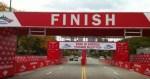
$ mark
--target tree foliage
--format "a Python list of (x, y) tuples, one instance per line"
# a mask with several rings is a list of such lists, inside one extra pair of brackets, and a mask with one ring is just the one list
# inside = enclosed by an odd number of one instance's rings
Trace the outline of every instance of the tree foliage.
[(49, 41), (55, 41), (55, 38), (51, 36), (18, 36), (18, 43), (17, 47), (18, 49), (17, 54), (22, 55), (46, 55), (47, 47), (48, 40)]
[(150, 37), (135, 37), (133, 38), (129, 38), (121, 40), (121, 42), (128, 42), (129, 44), (129, 48), (130, 54), (136, 54), (136, 49), (142, 47), (150, 47)]
[[(9, 9), (10, 7), (5, 4), (1, 2), (0, 3), (0, 12), (3, 11), (9, 11)], [(16, 9), (12, 8), (12, 11), (18, 11)]]
[(8, 8), (4, 3), (0, 2), (0, 11), (7, 11)]

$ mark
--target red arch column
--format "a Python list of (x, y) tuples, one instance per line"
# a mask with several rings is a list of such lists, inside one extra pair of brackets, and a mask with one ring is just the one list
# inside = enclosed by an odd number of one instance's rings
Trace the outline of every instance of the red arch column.
[(53, 42), (49, 41), (48, 44), (47, 56), (48, 60), (49, 60), (53, 63), (51, 64), (60, 64), (61, 62), (61, 57), (62, 55), (59, 48), (59, 42)]
[(81, 63), (82, 65), (86, 65), (87, 61), (86, 56), (86, 49), (82, 49), (82, 56)]
[(117, 41), (116, 46), (117, 50), (116, 48), (115, 52), (113, 56), (113, 60), (118, 61), (129, 61), (129, 53), (128, 42), (118, 42)]

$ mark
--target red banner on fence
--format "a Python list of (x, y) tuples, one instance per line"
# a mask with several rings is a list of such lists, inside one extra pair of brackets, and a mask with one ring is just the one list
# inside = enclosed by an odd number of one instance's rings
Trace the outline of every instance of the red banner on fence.
[(15, 74), (14, 67), (15, 58), (16, 48), (16, 37), (14, 33), (16, 32), (10, 29), (0, 29), (0, 78), (8, 77), (9, 76), (13, 76)]

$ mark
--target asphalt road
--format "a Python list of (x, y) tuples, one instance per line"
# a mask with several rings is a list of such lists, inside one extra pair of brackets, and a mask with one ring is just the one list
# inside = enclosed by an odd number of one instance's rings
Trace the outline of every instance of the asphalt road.
[(88, 62), (86, 63), (89, 63), (85, 66), (81, 66), (80, 63), (80, 62), (73, 61), (63, 65), (50, 66), (42, 68), (36, 70), (23, 73), (19, 74), (18, 73), (15, 77), (11, 78), (8, 79), (150, 79), (149, 77), (139, 74), (135, 72), (126, 70), (121, 68), (116, 67), (107, 65), (100, 62), (96, 59), (92, 58), (88, 58)]

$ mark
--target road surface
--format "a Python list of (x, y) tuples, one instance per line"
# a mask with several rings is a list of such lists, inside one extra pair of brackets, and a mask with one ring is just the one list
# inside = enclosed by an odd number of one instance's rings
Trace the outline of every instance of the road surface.
[(88, 60), (88, 64), (86, 66), (82, 66), (81, 67), (80, 62), (75, 61), (69, 62), (66, 64), (62, 65), (50, 66), (42, 68), (36, 70), (23, 73), (19, 74), (18, 73), (15, 77), (11, 78), (8, 79), (150, 79), (149, 77), (139, 74), (135, 72), (126, 70), (121, 68), (116, 67), (104, 64), (100, 62), (97, 59), (91, 58), (86, 59)]

